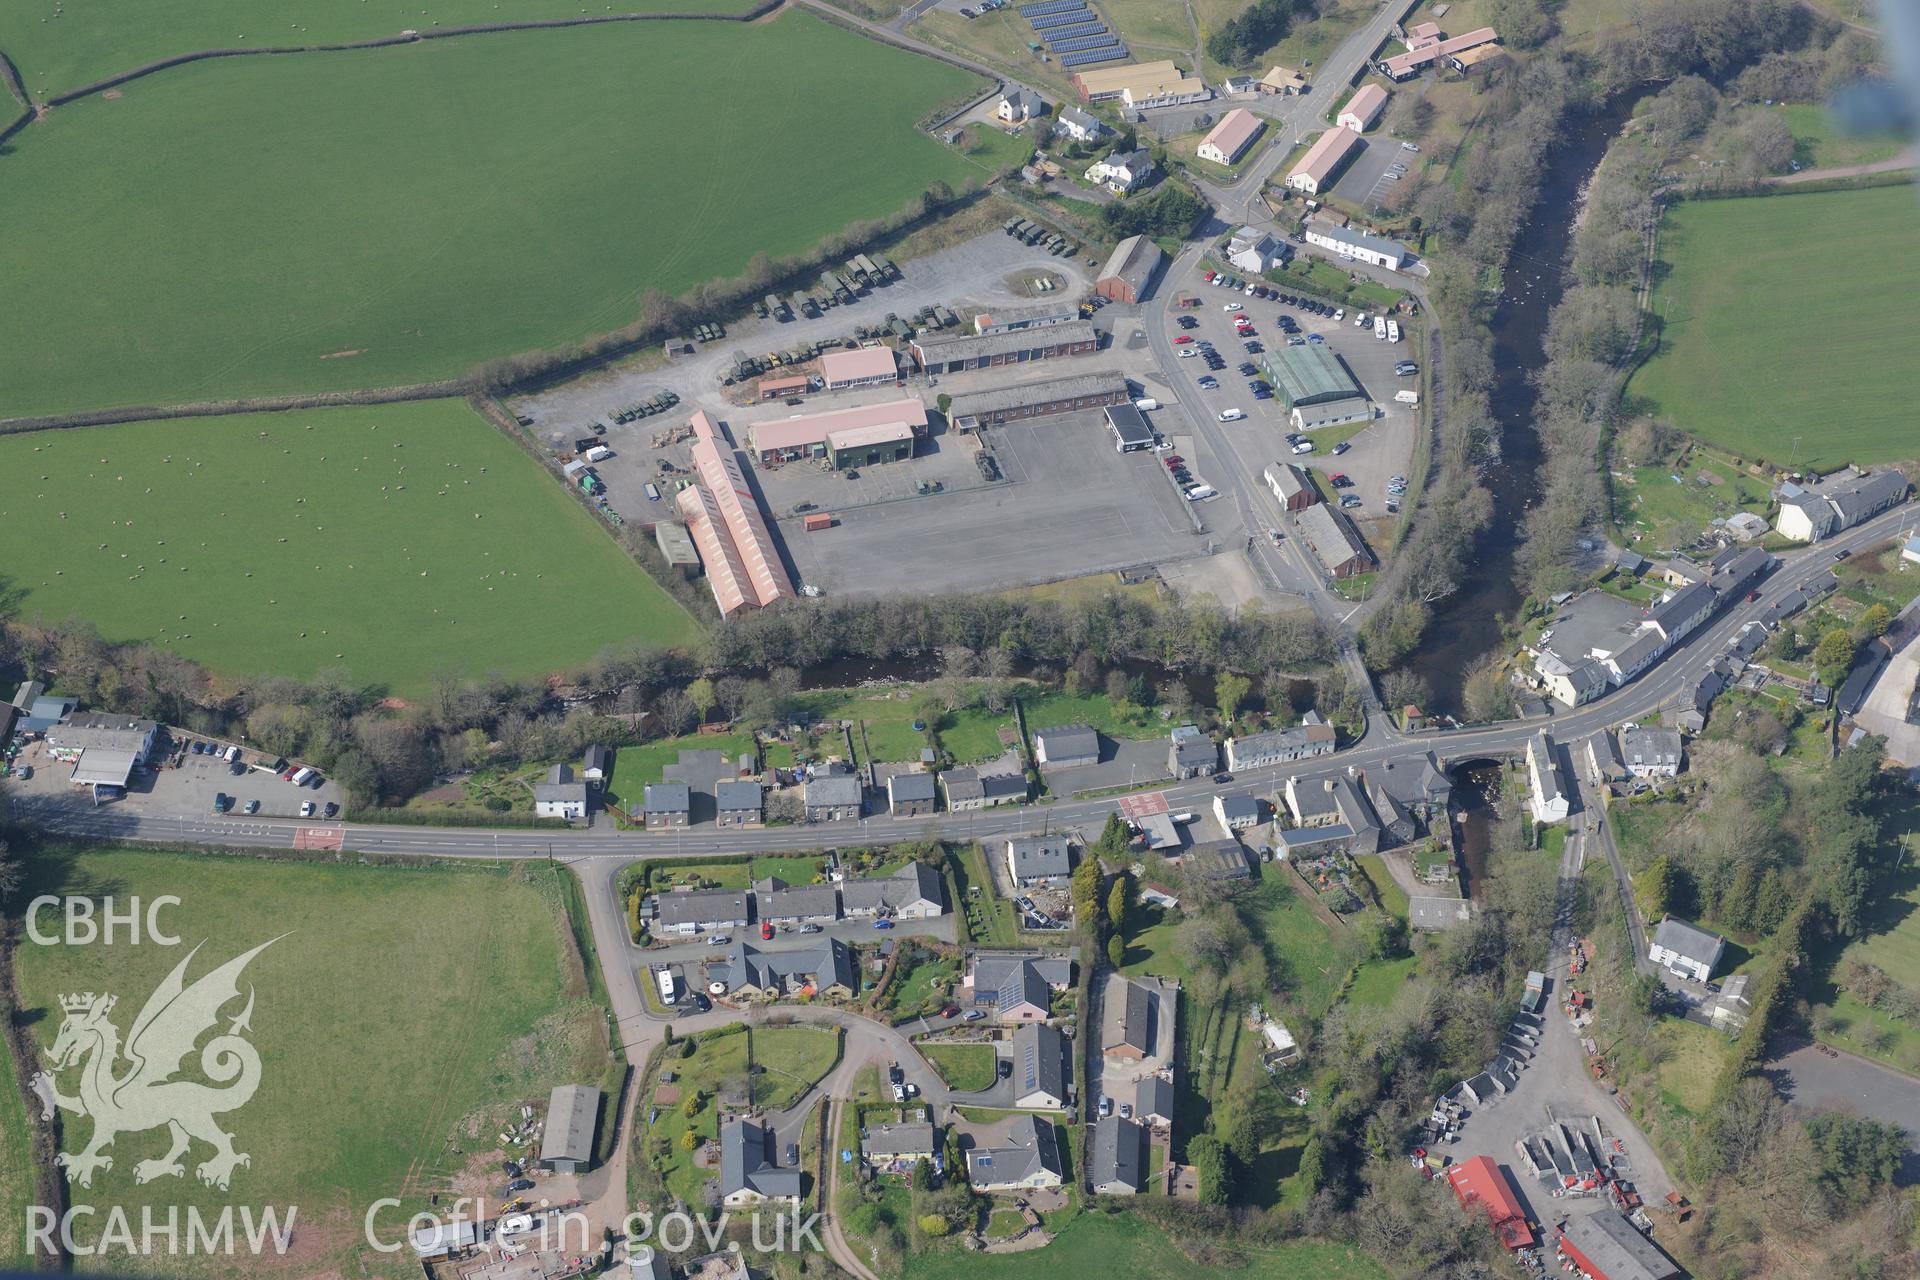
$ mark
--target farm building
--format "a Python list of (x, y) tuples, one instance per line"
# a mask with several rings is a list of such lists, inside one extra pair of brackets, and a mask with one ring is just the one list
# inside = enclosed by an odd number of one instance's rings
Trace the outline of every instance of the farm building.
[(1682, 1270), (1620, 1214), (1608, 1207), (1566, 1220), (1556, 1227), (1556, 1243), (1569, 1260), (1595, 1280), (1677, 1280)]
[(698, 571), (701, 563), (698, 551), (686, 526), (675, 521), (662, 521), (655, 525), (655, 540), (664, 560), (672, 568), (678, 569), (691, 576)]
[(579, 1173), (587, 1171), (592, 1165), (602, 1092), (596, 1087), (584, 1085), (563, 1085), (553, 1089), (550, 1095), (538, 1163), (542, 1168), (561, 1173)]
[(830, 435), (875, 426), (908, 426), (915, 434), (924, 434), (928, 419), (925, 405), (915, 396), (821, 413), (755, 423), (748, 431), (750, 448), (757, 461), (763, 466), (828, 456)]
[(1498, 36), (1492, 27), (1483, 27), (1445, 40), (1428, 37), (1413, 37), (1406, 52), (1380, 61), (1376, 67), (1380, 72), (1396, 82), (1410, 78), (1434, 63), (1458, 56), (1481, 46), (1497, 42)]
[(534, 785), (535, 817), (562, 818), (570, 821), (585, 818), (587, 810), (587, 783), (575, 779), (571, 766), (564, 764), (555, 764), (549, 770), (544, 781)]
[(723, 617), (745, 607), (763, 607), (796, 594), (781, 562), (757, 498), (745, 478), (734, 451), (726, 445), (712, 419), (702, 410), (690, 419), (695, 433), (692, 455), (697, 481), (680, 491), (677, 500), (707, 572), (710, 587)]
[(1365, 133), (1378, 120), (1388, 101), (1388, 92), (1377, 84), (1367, 84), (1359, 88), (1349, 99), (1338, 115), (1336, 122), (1339, 126), (1357, 133)]
[(1317, 195), (1331, 186), (1334, 179), (1357, 154), (1361, 147), (1359, 136), (1351, 130), (1336, 127), (1322, 134), (1288, 173), (1286, 183), (1291, 188), (1312, 195)]
[(1104, 69), (1079, 71), (1073, 75), (1073, 83), (1085, 101), (1119, 100), (1129, 111), (1206, 101), (1213, 93), (1201, 79), (1184, 74), (1171, 59), (1149, 63), (1132, 63)]
[(911, 340), (910, 349), (915, 363), (927, 373), (942, 374), (1093, 352), (1098, 346), (1098, 336), (1091, 321), (1077, 319), (1064, 324), (983, 335), (919, 336)]
[(1142, 300), (1154, 275), (1160, 268), (1164, 255), (1157, 245), (1145, 235), (1136, 235), (1121, 241), (1110, 256), (1095, 283), (1095, 293), (1114, 302), (1136, 303)]
[(1320, 501), (1320, 494), (1301, 469), (1292, 463), (1276, 461), (1264, 468), (1263, 476), (1270, 490), (1284, 510), (1297, 512)]
[(984, 773), (975, 767), (961, 767), (944, 771), (939, 778), (947, 809), (951, 812), (971, 811), (1013, 803), (1024, 803), (1028, 795), (1028, 782), (1020, 772)]
[(821, 373), (826, 390), (837, 390), (896, 382), (897, 366), (894, 350), (883, 345), (872, 345), (856, 349), (827, 352), (820, 357)]
[(1275, 64), (1254, 86), (1255, 92), (1263, 95), (1292, 96), (1304, 91), (1307, 81), (1297, 70)]
[(1222, 165), (1230, 165), (1237, 162), (1263, 130), (1264, 122), (1244, 108), (1236, 108), (1224, 115), (1196, 148), (1196, 154), (1201, 158)]
[(1484, 1213), (1495, 1234), (1508, 1250), (1532, 1247), (1535, 1242), (1534, 1232), (1504, 1170), (1489, 1157), (1480, 1154), (1447, 1170), (1446, 1178), (1462, 1207), (1471, 1214)]
[(1364, 419), (1372, 416), (1372, 405), (1338, 356), (1326, 345), (1306, 344), (1299, 346), (1283, 346), (1263, 354), (1259, 360), (1282, 406), (1297, 417), (1297, 430), (1308, 430), (1309, 426)]
[(1325, 504), (1316, 504), (1305, 509), (1298, 517), (1298, 531), (1328, 578), (1348, 578), (1367, 571), (1373, 566), (1373, 554), (1345, 515)]
[(1065, 377), (955, 395), (948, 408), (949, 421), (959, 430), (976, 430), (981, 427), (1051, 415), (1128, 403), (1131, 399), (1125, 377), (1116, 370)]
[(1411, 256), (1405, 246), (1393, 240), (1347, 229), (1318, 219), (1308, 221), (1305, 234), (1308, 243), (1324, 248), (1344, 258), (1356, 260), (1391, 270), (1400, 270)]
[(1683, 920), (1669, 916), (1662, 919), (1649, 944), (1649, 959), (1679, 976), (1702, 982), (1708, 981), (1724, 955), (1726, 942), (1720, 936)]

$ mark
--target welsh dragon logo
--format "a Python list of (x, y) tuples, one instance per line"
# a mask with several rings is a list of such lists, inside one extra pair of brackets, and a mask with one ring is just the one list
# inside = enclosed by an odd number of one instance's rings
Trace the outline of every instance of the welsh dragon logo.
[[(247, 986), (245, 1007), (199, 1049), (199, 1072), (213, 1084), (174, 1078), (205, 1032), (216, 1028), (224, 1007), (241, 996), (239, 978), (246, 965), (277, 938), (257, 946), (188, 985), (184, 974), (200, 946), (196, 946), (152, 993), (134, 1021), (122, 1047), (119, 1030), (110, 1019), (118, 997), (90, 992), (60, 997), (64, 1016), (49, 1057), (52, 1070), (39, 1072), (31, 1083), (42, 1104), (42, 1120), (52, 1120), (55, 1107), (95, 1121), (91, 1138), (83, 1151), (56, 1157), (72, 1184), (89, 1187), (95, 1170), (112, 1170), (113, 1158), (103, 1152), (121, 1135), (166, 1126), (172, 1145), (161, 1158), (141, 1160), (133, 1169), (137, 1183), (184, 1174), (183, 1160), (195, 1139), (214, 1148), (211, 1157), (195, 1168), (201, 1182), (225, 1190), (236, 1167), (251, 1164), (251, 1157), (234, 1149), (232, 1136), (221, 1129), (213, 1117), (240, 1108), (254, 1096), (262, 1074), (258, 1052), (242, 1033), (249, 1031), (255, 993)], [(80, 1069), (77, 1098), (60, 1094), (54, 1075), (76, 1066)]]

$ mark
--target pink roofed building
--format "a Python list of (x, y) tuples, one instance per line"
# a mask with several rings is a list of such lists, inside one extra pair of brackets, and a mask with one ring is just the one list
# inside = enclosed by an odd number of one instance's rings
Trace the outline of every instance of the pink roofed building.
[(1316, 196), (1332, 185), (1333, 180), (1360, 148), (1359, 135), (1348, 129), (1336, 127), (1322, 134), (1289, 173), (1286, 180), (1289, 187)]
[(757, 499), (743, 474), (736, 453), (725, 443), (712, 419), (702, 410), (690, 420), (696, 438), (691, 450), (697, 481), (681, 491), (676, 499), (703, 562), (716, 603), (724, 617), (745, 607), (762, 607), (796, 595)]
[(1378, 120), (1388, 101), (1387, 90), (1376, 84), (1366, 84), (1355, 92), (1341, 110), (1337, 118), (1337, 124), (1356, 133), (1365, 133)]
[(1223, 117), (1196, 148), (1196, 154), (1201, 158), (1223, 165), (1230, 165), (1238, 161), (1262, 130), (1264, 126), (1262, 120), (1243, 108), (1235, 108)]
[(827, 455), (828, 435), (872, 426), (905, 425), (918, 434), (925, 434), (928, 419), (925, 405), (916, 396), (816, 414), (808, 414), (757, 423), (749, 429), (750, 449), (756, 460), (765, 465)]
[(825, 389), (834, 390), (895, 382), (897, 378), (896, 358), (892, 349), (881, 344), (850, 350), (832, 351), (821, 356), (820, 363)]

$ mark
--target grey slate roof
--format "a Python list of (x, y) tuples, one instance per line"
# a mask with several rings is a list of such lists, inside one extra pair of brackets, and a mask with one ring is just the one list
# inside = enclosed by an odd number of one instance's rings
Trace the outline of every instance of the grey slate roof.
[(1231, 823), (1242, 821), (1257, 822), (1260, 816), (1260, 804), (1254, 797), (1235, 794), (1218, 796), (1219, 806), (1227, 821)]
[(810, 980), (819, 989), (838, 984), (856, 992), (858, 988), (858, 976), (850, 949), (838, 939), (822, 938), (814, 946), (796, 950), (763, 951), (749, 943), (735, 942), (728, 951), (728, 959), (708, 970), (713, 980), (725, 983), (729, 991), (747, 988), (785, 992)]
[[(1072, 963), (1069, 959), (1043, 956), (1036, 953), (997, 953), (981, 952), (974, 957), (974, 976), (976, 993), (1004, 990), (1020, 969), (1029, 968), (1043, 988), (1065, 988), (1072, 983)], [(1044, 994), (1037, 1002), (1044, 1007), (1047, 999)]]
[(1682, 742), (1678, 732), (1657, 727), (1637, 725), (1623, 730), (1620, 735), (1621, 758), (1628, 767), (1679, 767), (1682, 751)]
[(749, 781), (722, 781), (715, 786), (716, 807), (719, 812), (726, 813), (749, 811), (758, 811), (762, 808), (763, 795), (761, 783)]
[(1416, 757), (1388, 760), (1367, 769), (1368, 780), (1403, 804), (1410, 806), (1445, 806), (1450, 800), (1452, 785), (1444, 773), (1439, 770), (1433, 752), (1428, 752)]
[(1098, 734), (1091, 726), (1080, 724), (1047, 727), (1035, 731), (1036, 747), (1042, 747), (1049, 763), (1056, 763), (1064, 760), (1091, 757), (1097, 759), (1100, 752)]
[(1722, 938), (1689, 922), (1672, 917), (1665, 917), (1655, 929), (1653, 944), (1711, 968), (1718, 962), (1724, 952), (1725, 943)]
[(1909, 485), (1904, 475), (1889, 468), (1854, 480), (1839, 489), (1829, 488), (1823, 491), (1838, 514), (1840, 529), (1849, 528), (1899, 501)]
[(583, 771), (605, 773), (611, 765), (611, 754), (605, 746), (594, 743), (585, 749), (583, 757)]
[(862, 1143), (864, 1153), (870, 1157), (889, 1158), (922, 1157), (929, 1158), (934, 1152), (934, 1125), (921, 1120), (888, 1124), (876, 1124), (868, 1127)]
[(1042, 1170), (1064, 1179), (1064, 1167), (1060, 1158), (1052, 1124), (1043, 1118), (1028, 1115), (1016, 1117), (1009, 1122), (1007, 1134), (1000, 1145), (989, 1148), (975, 1148), (967, 1153), (971, 1181), (984, 1185), (1020, 1183)]
[(888, 778), (887, 788), (890, 803), (919, 801), (932, 801), (935, 797), (935, 776), (924, 772), (896, 774)]
[(915, 859), (889, 876), (845, 880), (840, 886), (843, 905), (850, 911), (898, 910), (921, 899), (945, 906), (939, 874)]
[(644, 798), (645, 813), (649, 814), (662, 813), (685, 813), (690, 810), (691, 794), (690, 785), (682, 783), (646, 784)]
[(1107, 997), (1102, 1006), (1101, 1048), (1103, 1053), (1116, 1048), (1128, 1047), (1138, 1050), (1143, 1056), (1151, 1051), (1151, 1016), (1152, 997), (1145, 987), (1136, 982), (1123, 980), (1120, 998)]
[(585, 1085), (562, 1085), (552, 1091), (542, 1139), (540, 1159), (544, 1161), (559, 1159), (587, 1162), (592, 1159), (600, 1104), (602, 1095), (597, 1087)]
[(1135, 1106), (1136, 1117), (1146, 1120), (1171, 1123), (1174, 1115), (1174, 1090), (1171, 1080), (1155, 1074), (1137, 1082)]
[(770, 877), (753, 884), (756, 910), (761, 920), (792, 918), (829, 920), (839, 916), (839, 890), (833, 885), (791, 886), (777, 877)]
[(660, 925), (668, 927), (691, 925), (697, 928), (712, 925), (743, 925), (750, 919), (746, 892), (737, 890), (713, 890), (663, 893), (656, 897)]
[(801, 1172), (796, 1168), (778, 1168), (775, 1158), (775, 1135), (773, 1129), (747, 1120), (737, 1120), (723, 1126), (720, 1131), (721, 1155), (720, 1189), (723, 1198), (740, 1190), (751, 1190), (769, 1198), (798, 1197), (801, 1190)]
[(1007, 841), (1011, 857), (1013, 874), (1019, 879), (1060, 876), (1064, 877), (1071, 872), (1070, 841), (1065, 835), (1014, 837)]
[(1211, 879), (1226, 880), (1250, 878), (1251, 872), (1244, 849), (1236, 840), (1228, 839), (1196, 843), (1182, 854), (1182, 867), (1194, 870)]
[(1016, 1030), (1013, 1045), (1013, 1075), (1014, 1095), (1017, 1100), (1039, 1092), (1063, 1102), (1069, 1097), (1067, 1043), (1059, 1029), (1044, 1023), (1023, 1023)]
[(1714, 597), (1712, 589), (1702, 583), (1694, 583), (1681, 588), (1666, 600), (1653, 606), (1648, 613), (1648, 619), (1659, 625), (1670, 634), (1688, 619), (1711, 607)]
[(859, 805), (863, 798), (863, 788), (859, 778), (851, 774), (814, 776), (805, 784), (805, 804), (807, 808), (822, 807), (842, 807)]
[(1585, 1258), (1612, 1280), (1668, 1280), (1681, 1274), (1680, 1269), (1619, 1213), (1607, 1206), (1590, 1213), (1570, 1218), (1561, 1228), (1563, 1234)]
[(1091, 1184), (1096, 1191), (1136, 1193), (1143, 1189), (1146, 1166), (1145, 1130), (1133, 1120), (1113, 1115), (1098, 1120), (1095, 1127), (1090, 1172)]

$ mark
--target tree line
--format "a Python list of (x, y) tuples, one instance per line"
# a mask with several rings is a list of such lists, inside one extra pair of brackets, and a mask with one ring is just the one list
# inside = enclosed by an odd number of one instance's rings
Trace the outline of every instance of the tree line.
[(1208, 33), (1205, 44), (1207, 54), (1221, 64), (1235, 67), (1245, 65), (1285, 38), (1296, 22), (1302, 19), (1311, 20), (1319, 14), (1315, 0), (1256, 0), (1253, 4)]

